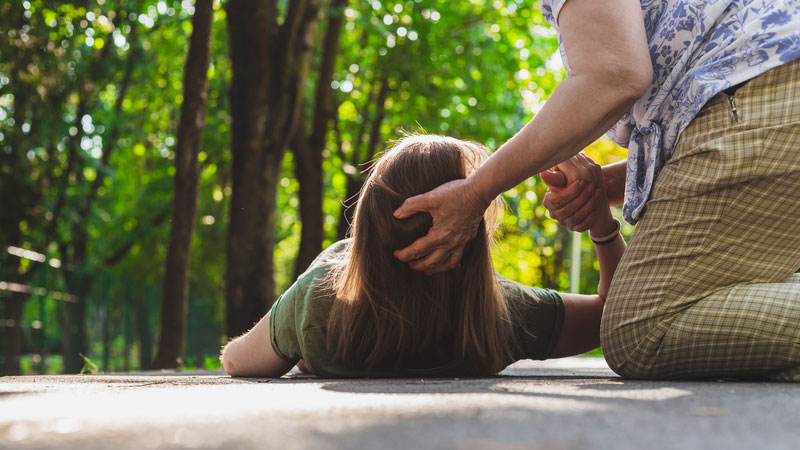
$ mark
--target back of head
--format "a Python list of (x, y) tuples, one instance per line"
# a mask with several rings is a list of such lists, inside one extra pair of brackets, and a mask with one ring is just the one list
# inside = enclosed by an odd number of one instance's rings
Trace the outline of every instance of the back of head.
[(462, 179), (479, 167), (488, 154), (486, 149), (476, 144), (442, 136), (421, 135), (407, 137), (397, 142), (395, 146), (384, 153), (374, 166), (360, 194), (356, 211), (352, 235), (358, 241), (372, 241), (387, 249), (395, 250), (405, 247), (418, 238), (426, 234), (432, 223), (430, 214), (417, 214), (405, 220), (395, 219), (392, 214), (406, 198), (429, 191), (444, 183), (457, 179)]
[(407, 246), (427, 233), (432, 224), (431, 216), (423, 212), (401, 221), (392, 214), (406, 198), (432, 190), (443, 183), (468, 176), (488, 157), (488, 149), (477, 144), (446, 137), (424, 135), (406, 137), (385, 153), (374, 166), (361, 192), (354, 217), (351, 248), (348, 263), (336, 277), (337, 296), (328, 326), (329, 345), (348, 363), (367, 369), (428, 368), (459, 360), (464, 361), (478, 373), (490, 373), (500, 370), (508, 354), (508, 314), (498, 290), (490, 258), (490, 233), (494, 228), (494, 216), (499, 208), (496, 203), (490, 210), (492, 219), (481, 223), (477, 236), (468, 244), (458, 268), (430, 276), (415, 271), (394, 257), (393, 252)]

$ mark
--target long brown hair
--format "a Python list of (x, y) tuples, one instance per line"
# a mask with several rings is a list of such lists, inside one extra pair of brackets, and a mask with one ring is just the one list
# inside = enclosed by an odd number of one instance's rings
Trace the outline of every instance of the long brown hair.
[(366, 369), (426, 368), (458, 361), (464, 362), (477, 374), (493, 373), (502, 369), (510, 354), (508, 310), (499, 290), (490, 256), (490, 245), (500, 201), (495, 200), (480, 224), (478, 234), (466, 247), (460, 265), (455, 269), (429, 276), (410, 269), (408, 265), (396, 259), (393, 254), (427, 233), (432, 224), (431, 216), (423, 212), (401, 221), (391, 214), (406, 198), (426, 192), (448, 181), (466, 178), (488, 157), (488, 150), (479, 144), (441, 136), (422, 135), (404, 137), (384, 154), (374, 166), (360, 193), (351, 230), (352, 241), (347, 261), (330, 279), (337, 294), (330, 315), (327, 331), (329, 348), (347, 362)]

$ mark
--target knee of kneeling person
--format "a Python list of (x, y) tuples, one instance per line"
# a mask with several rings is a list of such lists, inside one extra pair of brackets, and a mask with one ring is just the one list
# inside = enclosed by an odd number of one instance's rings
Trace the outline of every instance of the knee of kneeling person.
[(614, 298), (610, 296), (606, 299), (606, 303), (601, 323), (601, 347), (606, 361), (611, 369), (622, 377), (640, 379), (655, 378), (659, 375), (653, 371), (656, 355), (652, 353), (658, 349), (652, 346), (649, 340), (650, 332), (657, 322), (635, 315), (637, 311), (633, 308), (623, 308), (620, 303), (629, 305), (636, 294), (629, 292), (623, 292), (623, 298)]
[(605, 360), (609, 367), (617, 374), (623, 377), (628, 377), (628, 376), (625, 370), (625, 363), (628, 358), (613, 345), (601, 345), (601, 346)]
[[(648, 365), (644, 365), (636, 364), (635, 359), (627, 358), (624, 360), (615, 359), (612, 357), (606, 356), (606, 360), (609, 366), (615, 373), (624, 378), (631, 379), (651, 379), (658, 378), (658, 374)], [(603, 355), (606, 355), (605, 350)]]
[(655, 375), (649, 372), (649, 365), (639, 362), (648, 360), (642, 353), (640, 342), (636, 342), (631, 339), (630, 334), (621, 332), (621, 327), (613, 327), (609, 326), (604, 323), (601, 334), (601, 346), (605, 360), (609, 366), (614, 372), (623, 377), (636, 379), (653, 378)]
[(610, 338), (604, 338), (602, 341), (602, 350), (607, 363), (614, 372), (622, 377), (632, 379), (652, 379), (659, 378), (660, 374), (656, 366), (656, 356), (648, 353), (636, 342), (624, 342), (622, 336), (615, 336)]

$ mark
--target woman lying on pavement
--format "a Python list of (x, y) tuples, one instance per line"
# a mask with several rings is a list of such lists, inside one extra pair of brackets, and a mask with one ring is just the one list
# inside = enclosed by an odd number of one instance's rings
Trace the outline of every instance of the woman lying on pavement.
[(579, 180), (596, 190), (592, 207), (601, 212), (590, 226), (600, 266), (600, 281), (597, 295), (569, 294), (529, 287), (506, 279), (494, 272), (490, 253), (493, 234), (502, 208), (500, 197), (494, 199), (479, 226), (479, 233), (467, 244), (461, 263), (451, 270), (429, 275), (416, 271), (394, 257), (394, 252), (428, 233), (432, 218), (425, 213), (399, 220), (391, 214), (407, 198), (427, 191), (444, 183), (469, 176), (488, 158), (489, 150), (478, 144), (446, 137), (424, 135), (403, 138), (377, 161), (360, 193), (350, 238), (336, 243), (323, 252), (249, 332), (231, 341), (223, 350), (221, 357), (225, 371), (232, 376), (275, 377), (283, 375), (301, 360), (316, 375), (330, 377), (439, 376), (480, 376), (496, 373), (517, 360), (555, 358), (579, 354), (598, 347), (600, 322), (606, 292), (626, 244), (619, 234), (619, 223), (611, 217), (599, 166), (581, 153), (558, 166), (568, 180)]

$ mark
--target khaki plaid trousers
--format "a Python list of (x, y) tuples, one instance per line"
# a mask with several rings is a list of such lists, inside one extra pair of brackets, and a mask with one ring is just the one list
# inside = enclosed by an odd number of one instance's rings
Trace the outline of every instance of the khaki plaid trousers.
[(800, 274), (794, 274), (800, 267), (800, 59), (759, 75), (738, 89), (731, 100), (724, 92), (711, 99), (682, 134), (674, 154), (659, 174), (644, 214), (615, 273), (605, 307), (601, 330), (602, 349), (610, 366), (620, 375), (636, 378), (761, 377), (800, 381)]

